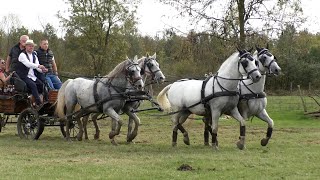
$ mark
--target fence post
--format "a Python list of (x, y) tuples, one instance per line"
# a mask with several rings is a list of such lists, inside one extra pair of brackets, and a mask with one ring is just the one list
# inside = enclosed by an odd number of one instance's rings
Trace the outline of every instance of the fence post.
[(297, 85), (299, 93), (299, 95), (301, 99), (303, 106), (304, 112), (307, 112), (307, 108), (303, 99), (300, 87), (300, 85)]

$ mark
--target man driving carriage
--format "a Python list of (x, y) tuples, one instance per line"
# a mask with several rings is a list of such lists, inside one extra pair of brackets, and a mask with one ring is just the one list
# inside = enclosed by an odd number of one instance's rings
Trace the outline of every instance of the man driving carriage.
[(39, 93), (43, 93), (44, 86), (43, 81), (44, 81), (44, 77), (43, 73), (47, 72), (48, 71), (46, 67), (44, 66), (39, 64), (39, 62), (33, 47), (37, 45), (33, 42), (34, 41), (30, 39), (26, 41), (25, 45), (25, 49), (19, 56), (17, 65), (16, 72), (21, 79), (26, 83), (28, 89), (30, 89), (32, 94), (35, 99), (36, 104), (36, 108), (40, 106), (43, 103), (40, 97)]

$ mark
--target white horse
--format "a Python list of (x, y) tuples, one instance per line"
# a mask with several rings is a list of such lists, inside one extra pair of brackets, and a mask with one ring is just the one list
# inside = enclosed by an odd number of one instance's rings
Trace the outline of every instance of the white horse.
[[(61, 118), (67, 117), (66, 124), (66, 139), (70, 141), (70, 136), (69, 127), (72, 120), (71, 116), (75, 110), (75, 106), (78, 104), (83, 108), (74, 115), (79, 125), (79, 132), (77, 136), (78, 140), (82, 140), (83, 128), (80, 119), (83, 115), (90, 113), (98, 113), (98, 112), (106, 114), (112, 118), (112, 130), (109, 134), (112, 144), (116, 145), (114, 137), (120, 133), (122, 122), (118, 113), (123, 107), (126, 101), (126, 93), (128, 90), (132, 90), (132, 87), (137, 87), (138, 89), (142, 89), (144, 85), (141, 75), (140, 76), (141, 70), (137, 62), (137, 56), (135, 56), (134, 60), (126, 60), (117, 65), (107, 76), (98, 80), (91, 80), (80, 78), (66, 81), (59, 90), (56, 109), (56, 114)], [(64, 109), (66, 106), (66, 114)]]
[(267, 103), (267, 99), (264, 91), (264, 87), (266, 79), (266, 76), (272, 74), (277, 76), (281, 72), (281, 68), (279, 66), (276, 61), (276, 57), (269, 52), (268, 48), (257, 48), (257, 52), (255, 50), (254, 57), (258, 59), (260, 71), (263, 75), (259, 82), (253, 84), (251, 80), (246, 80), (242, 81), (239, 85), (240, 95), (240, 100), (238, 106), (241, 115), (246, 119), (250, 117), (255, 116), (268, 123), (268, 127), (266, 137), (261, 140), (261, 145), (266, 146), (272, 134), (274, 124), (272, 119), (269, 116), (266, 110)]
[[(147, 53), (147, 56), (142, 58), (138, 60), (138, 63), (141, 69), (142, 78), (145, 84), (148, 77), (149, 79), (150, 77), (150, 81), (153, 80), (159, 83), (163, 83), (165, 79), (165, 77), (160, 68), (159, 64), (156, 59), (156, 53), (150, 57)], [(126, 101), (126, 103), (122, 110), (125, 113), (129, 116), (128, 129), (127, 138), (127, 142), (130, 142), (137, 136), (138, 128), (140, 124), (140, 120), (139, 118), (132, 110), (138, 109), (139, 106), (141, 101), (135, 101)], [(97, 123), (97, 119), (100, 114), (101, 113), (94, 113), (91, 117), (95, 128), (95, 132), (94, 139), (99, 139), (100, 135), (100, 132), (99, 127)], [(89, 115), (82, 118), (84, 129), (85, 139), (88, 139), (87, 126)], [(133, 122), (135, 122), (134, 130), (133, 128)]]
[(247, 50), (240, 50), (231, 55), (220, 67), (217, 74), (206, 79), (206, 81), (198, 80), (188, 80), (178, 81), (165, 87), (159, 94), (157, 98), (160, 105), (163, 109), (170, 109), (172, 106), (172, 110), (177, 112), (173, 116), (173, 126), (172, 145), (176, 147), (177, 135), (177, 130), (180, 129), (184, 136), (184, 142), (189, 145), (189, 139), (187, 131), (181, 125), (191, 113), (203, 116), (212, 117), (211, 124), (213, 132), (212, 137), (212, 145), (216, 150), (218, 147), (217, 135), (218, 129), (218, 120), (222, 113), (229, 114), (239, 121), (240, 125), (240, 136), (237, 145), (239, 149), (243, 149), (245, 146), (245, 121), (238, 111), (237, 105), (239, 97), (238, 95), (237, 86), (240, 79), (243, 76), (250, 78), (255, 82), (259, 81), (261, 75), (257, 67), (258, 63)]
[[(272, 134), (274, 124), (272, 119), (269, 116), (266, 110), (267, 103), (267, 99), (264, 91), (264, 87), (267, 75), (280, 75), (281, 69), (277, 63), (274, 55), (270, 53), (267, 45), (267, 48), (262, 48), (256, 47), (256, 51), (254, 52), (253, 57), (258, 60), (259, 64), (259, 69), (262, 74), (263, 75), (259, 81), (255, 83), (250, 79), (240, 81), (238, 86), (240, 94), (240, 98), (238, 104), (238, 108), (240, 113), (244, 119), (255, 116), (268, 123), (268, 126), (266, 138), (261, 139), (261, 146), (266, 146)], [(210, 123), (207, 119), (211, 119), (205, 116), (205, 118), (204, 144), (209, 146), (209, 132), (211, 132)]]

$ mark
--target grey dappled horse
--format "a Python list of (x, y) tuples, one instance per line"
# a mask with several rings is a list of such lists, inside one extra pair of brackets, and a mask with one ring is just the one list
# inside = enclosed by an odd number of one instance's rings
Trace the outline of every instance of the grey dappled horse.
[(229, 114), (239, 121), (240, 125), (240, 136), (237, 145), (239, 149), (243, 149), (245, 146), (245, 120), (240, 114), (237, 107), (239, 97), (237, 88), (239, 81), (242, 76), (246, 76), (251, 78), (255, 82), (259, 81), (261, 75), (257, 67), (258, 63), (247, 50), (240, 50), (231, 55), (221, 66), (215, 76), (208, 78), (205, 84), (203, 80), (184, 80), (175, 82), (165, 87), (159, 94), (157, 98), (160, 105), (163, 109), (170, 109), (172, 106), (172, 111), (176, 112), (173, 116), (173, 126), (172, 145), (176, 147), (177, 135), (177, 130), (180, 129), (184, 136), (184, 142), (189, 145), (189, 139), (187, 131), (181, 125), (191, 113), (203, 116), (211, 117), (211, 124), (213, 132), (212, 137), (212, 145), (216, 150), (218, 147), (217, 135), (218, 129), (218, 118), (224, 113)]
[[(90, 80), (82, 78), (78, 78), (71, 80), (67, 80), (62, 86), (58, 93), (58, 97), (56, 109), (56, 114), (61, 118), (67, 117), (66, 124), (66, 139), (70, 141), (70, 136), (69, 127), (73, 117), (69, 116), (74, 112), (76, 104), (78, 104), (83, 108), (75, 114), (75, 119), (77, 120), (79, 127), (79, 132), (77, 136), (78, 140), (82, 140), (83, 128), (80, 119), (83, 115), (90, 113), (104, 113), (112, 118), (112, 129), (109, 134), (112, 144), (116, 145), (114, 137), (120, 133), (122, 122), (118, 113), (123, 108), (126, 101), (125, 93), (134, 87), (140, 89), (142, 89), (144, 85), (141, 75), (141, 69), (137, 61), (137, 57), (133, 60), (126, 60), (117, 65), (107, 76), (98, 80)], [(66, 113), (63, 111), (66, 106)]]
[[(155, 80), (158, 83), (163, 83), (165, 79), (165, 77), (160, 68), (159, 64), (156, 59), (156, 52), (153, 56), (149, 56), (147, 53), (147, 56), (142, 58), (138, 60), (138, 63), (141, 69), (142, 78), (145, 84), (147, 78), (151, 78), (151, 80)], [(140, 105), (141, 101), (137, 100), (133, 101), (126, 101), (126, 103), (122, 110), (125, 113), (129, 116), (128, 129), (127, 138), (127, 142), (132, 142), (133, 139), (137, 136), (138, 128), (140, 124), (140, 120), (139, 117), (131, 110), (137, 110)], [(99, 139), (100, 135), (100, 131), (97, 123), (97, 119), (100, 114), (98, 113), (96, 113), (91, 115), (92, 119), (96, 131), (93, 139)], [(84, 129), (85, 139), (88, 139), (87, 126), (89, 115), (82, 118)], [(135, 122), (135, 125), (133, 130), (132, 131), (133, 126), (133, 122)]]
[[(261, 140), (261, 145), (266, 146), (270, 138), (271, 138), (274, 124), (272, 119), (269, 116), (266, 110), (267, 102), (266, 94), (264, 92), (264, 87), (267, 75), (274, 75), (276, 76), (280, 74), (281, 70), (279, 66), (276, 61), (276, 57), (268, 51), (268, 46), (265, 48), (260, 48), (256, 46), (256, 50), (253, 55), (259, 62), (259, 69), (263, 76), (257, 83), (253, 83), (251, 79), (241, 80), (238, 87), (239, 88), (240, 96), (238, 107), (240, 113), (244, 119), (255, 116), (268, 123), (268, 127), (266, 137)], [(208, 118), (205, 118), (204, 144), (209, 146), (209, 132), (211, 132), (210, 121), (207, 121)]]

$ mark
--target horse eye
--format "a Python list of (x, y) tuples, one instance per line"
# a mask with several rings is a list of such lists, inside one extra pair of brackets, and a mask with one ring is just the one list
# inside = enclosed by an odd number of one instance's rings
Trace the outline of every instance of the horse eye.
[(242, 61), (241, 63), (244, 69), (248, 66), (248, 61), (244, 60), (246, 61)]
[(259, 62), (257, 61), (255, 61), (255, 65), (258, 67), (259, 66)]

